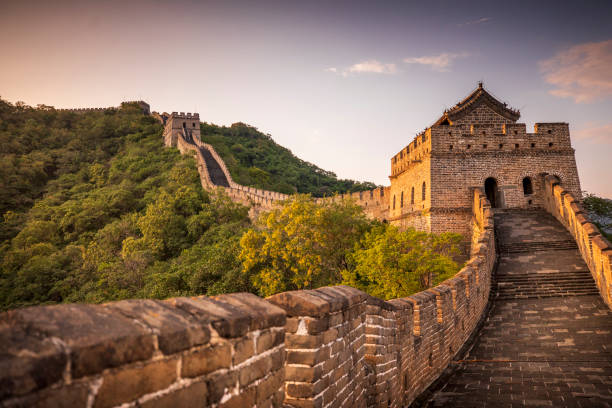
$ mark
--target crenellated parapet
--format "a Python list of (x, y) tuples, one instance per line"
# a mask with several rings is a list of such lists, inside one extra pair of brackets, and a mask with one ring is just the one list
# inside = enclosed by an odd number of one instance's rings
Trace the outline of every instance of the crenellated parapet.
[(436, 380), (461, 351), (483, 315), (489, 296), (491, 273), (496, 259), (492, 213), (483, 192), (476, 190), (474, 194), (474, 244), (471, 258), (456, 276), (431, 289), (404, 298), (387, 301), (372, 297), (354, 288), (340, 286), (285, 292), (263, 299), (249, 293), (238, 293), (213, 297), (182, 297), (163, 300), (130, 300), (97, 305), (69, 304), (18, 309), (0, 314), (0, 343), (2, 347), (0, 405), (7, 407), (38, 406), (101, 407), (137, 406), (142, 407), (193, 406), (197, 404), (208, 407), (296, 407), (313, 406), (326, 407), (407, 406)]
[(582, 257), (587, 265), (599, 290), (601, 297), (612, 310), (612, 244), (602, 235), (597, 227), (589, 219), (580, 202), (574, 195), (561, 185), (557, 176), (547, 175), (544, 179), (545, 193), (544, 208), (562, 223), (575, 239)]
[[(179, 113), (175, 112), (168, 116), (164, 130), (164, 141), (167, 146), (175, 146), (184, 154), (188, 152), (194, 155), (203, 188), (207, 190), (212, 190), (220, 186), (215, 182), (209, 171), (210, 166), (203, 154), (203, 149), (210, 153), (209, 159), (219, 166), (217, 172), (220, 170), (228, 184), (222, 187), (231, 199), (251, 207), (251, 215), (256, 216), (259, 212), (273, 209), (281, 202), (289, 198), (286, 194), (244, 186), (234, 182), (226, 165), (213, 146), (201, 141), (200, 137), (199, 114)], [(197, 132), (193, 130), (197, 128)]]
[(140, 100), (136, 101), (123, 101), (119, 107), (107, 107), (85, 108), (66, 108), (54, 109), (57, 111), (62, 112), (81, 113), (100, 112), (104, 112), (110, 109), (119, 109), (126, 105), (137, 105), (142, 111), (143, 115), (150, 115), (150, 106), (147, 102)]

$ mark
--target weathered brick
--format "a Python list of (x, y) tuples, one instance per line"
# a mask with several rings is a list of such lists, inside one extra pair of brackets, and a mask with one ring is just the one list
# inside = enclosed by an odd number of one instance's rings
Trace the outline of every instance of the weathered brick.
[(151, 333), (139, 325), (116, 311), (112, 311), (96, 305), (74, 304), (63, 304), (65, 305), (41, 306), (15, 310), (3, 315), (2, 320), (12, 327), (16, 326), (25, 328), (29, 332), (34, 331), (47, 338), (55, 337), (63, 341), (70, 350), (71, 374), (75, 379), (85, 375), (99, 373), (104, 369), (150, 358), (154, 350), (154, 339)]
[(203, 321), (197, 321), (191, 318), (189, 314), (181, 310), (170, 306), (169, 302), (162, 302), (154, 300), (124, 300), (126, 301), (115, 302), (104, 305), (107, 308), (118, 311), (125, 316), (139, 321), (145, 324), (157, 335), (159, 348), (164, 354), (172, 354), (208, 342), (210, 338), (210, 332), (207, 326), (209, 322)]
[(255, 354), (255, 343), (254, 339), (250, 336), (242, 339), (237, 340), (234, 344), (234, 348), (233, 363), (235, 365), (239, 364), (244, 361), (251, 357)]
[(0, 353), (0, 399), (10, 396), (23, 395), (50, 385), (61, 379), (67, 362), (67, 355), (49, 338), (39, 338), (28, 333), (21, 327), (8, 320), (0, 323), (0, 344), (2, 349)]
[(102, 384), (96, 396), (94, 404), (94, 408), (101, 408), (110, 407), (132, 401), (146, 394), (161, 390), (166, 388), (176, 380), (177, 372), (177, 357), (167, 359), (149, 362), (115, 370), (104, 375)]
[(262, 299), (251, 293), (232, 293), (214, 297), (217, 301), (235, 306), (239, 310), (244, 311), (252, 316), (250, 330), (266, 329), (272, 327), (281, 327), (285, 325), (286, 319), (286, 314), (283, 309)]
[(277, 346), (284, 343), (285, 335), (285, 331), (267, 331), (262, 333), (258, 336), (256, 340), (257, 344), (257, 348), (256, 352), (259, 354), (267, 350)]
[(323, 361), (327, 360), (330, 356), (331, 346), (325, 346), (320, 348), (311, 350), (287, 350), (287, 364), (301, 364), (313, 366)]
[(251, 387), (245, 390), (241, 390), (239, 394), (233, 396), (228, 400), (224, 402), (219, 404), (219, 408), (240, 408), (251, 407), (255, 405), (256, 397), (256, 391), (255, 387)]
[(314, 367), (307, 366), (287, 365), (285, 367), (285, 377), (288, 381), (309, 382), (314, 382), (318, 380), (324, 372), (322, 365), (318, 365)]
[(235, 371), (228, 371), (230, 372), (213, 373), (207, 377), (206, 381), (208, 393), (208, 405), (216, 404), (222, 399), (224, 395), (231, 392), (231, 390), (235, 389), (238, 384), (238, 373)]
[(245, 335), (250, 328), (253, 318), (244, 308), (240, 308), (233, 305), (215, 300), (204, 296), (199, 297), (181, 298), (176, 298), (165, 300), (170, 304), (187, 312), (200, 321), (209, 321), (214, 329), (223, 337), (239, 337)]
[(231, 346), (227, 343), (210, 345), (191, 352), (189, 352), (183, 355), (182, 362), (181, 377), (195, 377), (207, 374), (222, 368), (229, 368), (231, 365)]
[(150, 399), (139, 404), (139, 407), (144, 408), (171, 408), (205, 406), (207, 398), (207, 388), (206, 383), (199, 381), (191, 384), (183, 388), (178, 389), (154, 399)]
[(90, 391), (88, 383), (79, 382), (68, 385), (64, 385), (58, 388), (48, 388), (20, 398), (14, 399), (10, 402), (4, 401), (0, 404), (4, 408), (46, 408), (50, 407), (59, 408), (64, 408), (83, 407), (87, 406), (88, 396)]
[(306, 348), (310, 349), (317, 348), (323, 345), (323, 339), (322, 335), (306, 335), (290, 334), (286, 334), (285, 339), (285, 344), (288, 349), (293, 348)]
[(271, 398), (278, 390), (283, 388), (285, 377), (283, 368), (273, 372), (260, 383), (256, 386), (256, 401), (258, 405), (267, 399)]

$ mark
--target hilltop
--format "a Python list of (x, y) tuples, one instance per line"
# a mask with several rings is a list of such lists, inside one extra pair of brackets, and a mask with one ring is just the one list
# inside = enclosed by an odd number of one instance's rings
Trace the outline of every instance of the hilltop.
[[(194, 158), (163, 146), (162, 125), (151, 116), (144, 115), (138, 104), (124, 104), (117, 108), (75, 111), (54, 109), (48, 106), (31, 107), (20, 103), (14, 105), (0, 99), (0, 211), (3, 215), (0, 227), (0, 307), (4, 309), (40, 303), (75, 301), (97, 302), (132, 297), (164, 297), (189, 294), (218, 293), (253, 290), (248, 279), (240, 274), (241, 265), (237, 257), (240, 237), (251, 224), (247, 208), (223, 196), (203, 191)], [(205, 139), (216, 146), (241, 184), (281, 191), (310, 192), (314, 195), (353, 191), (370, 185), (337, 179), (334, 174), (301, 160), (252, 127), (242, 124), (225, 127), (203, 124)]]
[(239, 122), (227, 127), (206, 123), (201, 124), (201, 141), (211, 144), (221, 156), (235, 182), (244, 185), (287, 194), (298, 193), (310, 194), (315, 197), (329, 196), (335, 193), (342, 193), (364, 191), (376, 188), (375, 183), (365, 182), (360, 182), (344, 179), (338, 179), (335, 173), (321, 169), (315, 165), (298, 158), (288, 149), (277, 144), (270, 135), (262, 133), (254, 127)]

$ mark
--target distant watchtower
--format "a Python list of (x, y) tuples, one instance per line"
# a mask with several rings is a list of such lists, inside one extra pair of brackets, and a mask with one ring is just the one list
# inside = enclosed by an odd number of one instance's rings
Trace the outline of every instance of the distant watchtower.
[(543, 206), (544, 186), (542, 176), (548, 174), (557, 176), (565, 188), (580, 199), (581, 193), (574, 153), (570, 142), (569, 127), (567, 123), (536, 123), (534, 133), (528, 133), (524, 123), (517, 123), (520, 113), (495, 98), (479, 83), (477, 88), (467, 97), (446, 112), (434, 123), (391, 159), (389, 221), (399, 226), (410, 227), (433, 232), (454, 231), (466, 234), (470, 224), (473, 192), (475, 187), (483, 188), (493, 208), (534, 208)]
[(187, 141), (194, 140), (200, 140), (200, 125), (199, 114), (197, 113), (172, 112), (166, 121), (164, 131), (164, 144), (167, 146), (176, 146), (179, 135), (183, 135)]

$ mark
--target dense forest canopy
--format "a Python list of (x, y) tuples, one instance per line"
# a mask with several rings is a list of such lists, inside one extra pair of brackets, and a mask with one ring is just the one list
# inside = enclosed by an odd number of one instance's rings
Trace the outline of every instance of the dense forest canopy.
[[(384, 298), (403, 296), (432, 285), (455, 273), (460, 268), (451, 258), (461, 237), (452, 234), (439, 236), (398, 229), (366, 218), (361, 208), (350, 200), (317, 205), (310, 195), (297, 194), (282, 205), (252, 223), (246, 206), (232, 202), (222, 189), (212, 192), (203, 191), (194, 159), (162, 144), (162, 124), (143, 114), (138, 106), (127, 104), (107, 110), (75, 113), (42, 106), (36, 108), (0, 101), (0, 285), (0, 308), (4, 310), (28, 305), (63, 302), (99, 302), (129, 298), (153, 298), (248, 291), (264, 296), (281, 291), (347, 283)], [(297, 190), (319, 195), (374, 186), (336, 179), (334, 175), (298, 159), (253, 128), (240, 124), (225, 129), (204, 124), (205, 136), (223, 153), (224, 146), (228, 147), (238, 183), (253, 184), (261, 174), (266, 174), (256, 186), (281, 190), (295, 182)], [(389, 284), (400, 279), (406, 282), (399, 288)], [(391, 251), (398, 255), (390, 260), (383, 257)]]
[(243, 123), (236, 123), (229, 127), (223, 127), (202, 122), (201, 129), (201, 141), (211, 144), (224, 160), (235, 182), (246, 185), (268, 190), (289, 194), (296, 192), (310, 194), (315, 197), (321, 197), (341, 193), (370, 190), (376, 187), (372, 182), (357, 182), (352, 180), (338, 179), (333, 172), (326, 171), (293, 155), (291, 151), (275, 143), (270, 136), (260, 132), (255, 128)]
[(97, 302), (130, 297), (163, 297), (191, 293), (216, 293), (250, 289), (241, 279), (240, 264), (235, 255), (242, 231), (250, 224), (246, 208), (219, 194), (209, 194), (202, 189), (194, 160), (173, 149), (163, 148), (161, 135), (162, 126), (152, 118), (143, 115), (138, 107), (129, 105), (100, 112), (75, 113), (42, 107), (32, 108), (21, 104), (13, 105), (0, 101), (1, 166), (0, 171), (0, 206), (3, 216), (0, 232), (0, 302), (3, 309), (32, 304), (73, 301)]

